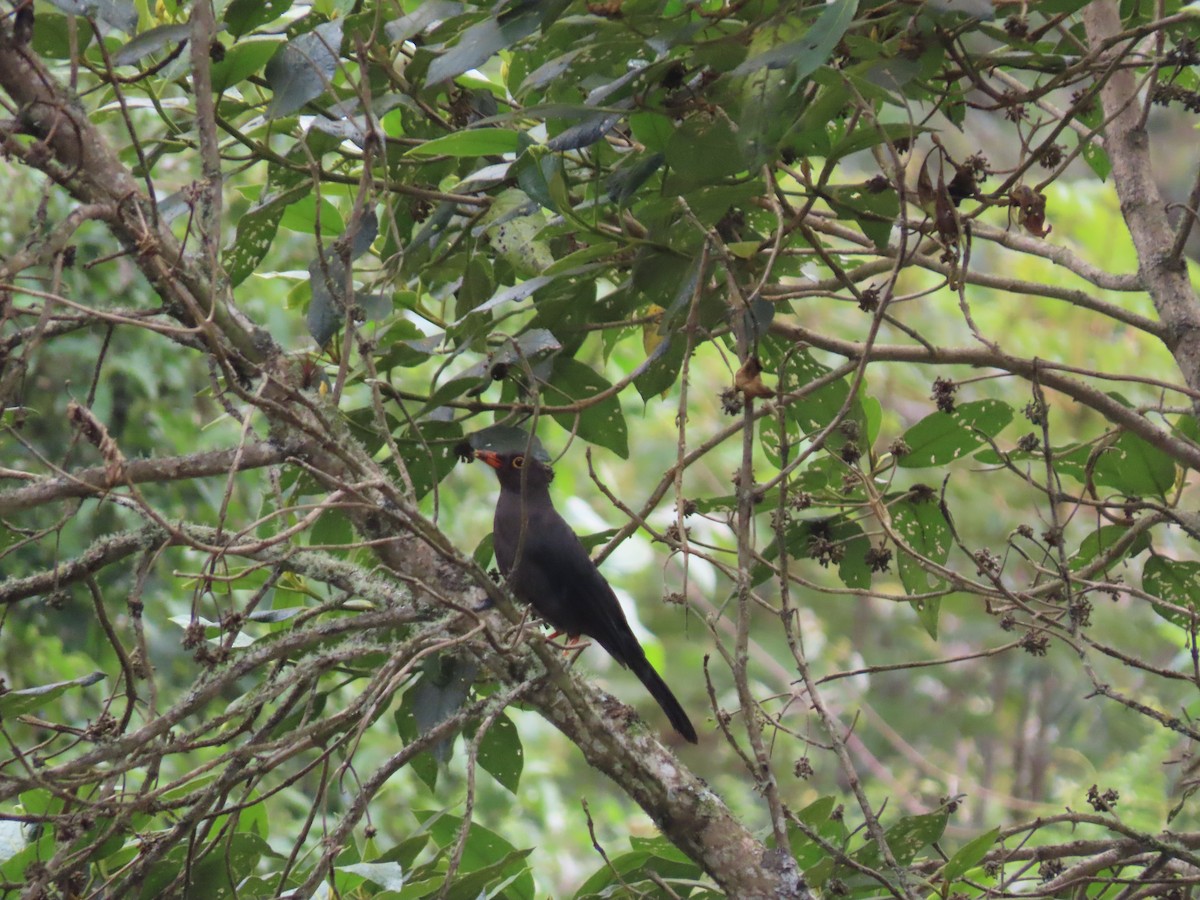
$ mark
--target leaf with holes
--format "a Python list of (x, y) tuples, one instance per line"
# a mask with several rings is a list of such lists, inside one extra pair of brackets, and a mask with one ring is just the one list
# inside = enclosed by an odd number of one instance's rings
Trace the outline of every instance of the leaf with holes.
[(1200, 597), (1200, 562), (1175, 560), (1160, 556), (1152, 556), (1145, 564), (1142, 575), (1142, 587), (1148, 593), (1181, 610), (1177, 610), (1161, 604), (1153, 604), (1154, 612), (1189, 632), (1200, 623), (1196, 615), (1197, 602)]
[(523, 749), (517, 728), (509, 717), (502, 715), (497, 718), (481, 741), (478, 752), (478, 764), (502, 785), (515, 795), (518, 787), (523, 768)]
[[(905, 500), (891, 506), (892, 524), (901, 539), (916, 553), (938, 564), (946, 563), (951, 545), (950, 528), (938, 504), (932, 501), (916, 502)], [(928, 572), (920, 562), (908, 553), (899, 551), (897, 565), (901, 581), (909, 595), (926, 593), (943, 589), (946, 583), (944, 579)], [(940, 598), (923, 598), (912, 603), (920, 621), (932, 638), (937, 639)]]
[(1131, 432), (1124, 432), (1111, 444), (1103, 449), (1095, 461), (1092, 476), (1094, 484), (1109, 486), (1127, 496), (1164, 496), (1174, 486), (1177, 473), (1175, 462), (1167, 453)]
[(951, 413), (937, 411), (918, 422), (904, 434), (904, 441), (911, 450), (899, 459), (898, 465), (907, 469), (942, 465), (965, 456), (998, 434), (1012, 421), (1014, 414), (1011, 406), (999, 400), (988, 399), (961, 404)]
[[(948, 814), (944, 809), (932, 813), (903, 817), (885, 832), (887, 845), (896, 861), (903, 866), (910, 864), (921, 850), (930, 846), (941, 838), (948, 820)], [(883, 859), (878, 846), (873, 842), (869, 842), (852, 855), (853, 859), (863, 865), (875, 868), (881, 865)]]

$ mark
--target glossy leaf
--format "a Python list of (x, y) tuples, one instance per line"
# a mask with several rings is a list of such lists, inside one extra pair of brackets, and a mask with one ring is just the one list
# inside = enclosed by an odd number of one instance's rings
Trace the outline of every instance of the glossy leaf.
[(329, 87), (337, 68), (339, 51), (342, 40), (342, 20), (335, 20), (317, 26), (311, 31), (297, 37), (279, 49), (266, 66), (265, 76), (274, 94), (266, 112), (269, 119), (289, 115), (299, 110), (307, 103), (323, 94)]
[(428, 141), (408, 151), (409, 156), (432, 156), (445, 155), (455, 157), (475, 157), (515, 152), (520, 148), (520, 134), (507, 129), (491, 128), (481, 128), (458, 132)]
[(69, 680), (20, 689), (10, 690), (0, 695), (0, 717), (10, 718), (33, 712), (49, 704), (73, 688), (90, 686), (106, 678), (105, 672), (97, 671), (88, 675)]
[(292, 7), (292, 0), (232, 0), (224, 14), (224, 20), (233, 36), (238, 37), (247, 34), (259, 27), (280, 17)]
[(136, 63), (145, 57), (169, 46), (186, 40), (190, 33), (190, 25), (162, 25), (138, 34), (113, 55), (113, 64), (122, 66)]
[(498, 16), (489, 15), (464, 31), (456, 44), (431, 63), (426, 74), (428, 84), (436, 84), (457, 76), (484, 63), (498, 51), (509, 48), (516, 42), (532, 33), (537, 26), (539, 18), (537, 9), (532, 6), (518, 7)]

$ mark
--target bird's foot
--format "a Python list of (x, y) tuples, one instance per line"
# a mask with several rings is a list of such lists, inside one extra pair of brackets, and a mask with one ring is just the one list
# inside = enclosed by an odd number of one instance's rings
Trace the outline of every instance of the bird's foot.
[(567, 639), (566, 643), (556, 642), (556, 639), (565, 633), (556, 629), (546, 640), (560, 648), (564, 654), (585, 649), (590, 645), (590, 641), (580, 643), (580, 635), (566, 635)]

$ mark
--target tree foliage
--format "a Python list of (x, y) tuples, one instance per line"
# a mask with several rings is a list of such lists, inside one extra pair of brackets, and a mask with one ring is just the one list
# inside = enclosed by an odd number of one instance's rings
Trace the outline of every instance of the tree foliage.
[[(19, 2), (0, 21), (1, 130), (9, 195), (0, 273), (0, 653), (0, 881), (7, 896), (532, 897), (548, 891), (663, 896), (1185, 895), (1200, 880), (1192, 753), (1200, 672), (1194, 472), (1200, 468), (1200, 311), (1188, 249), (1200, 192), (1150, 165), (1184, 153), (1194, 172), (1200, 28), (1195, 4), (1060, 0), (1030, 5), (979, 0), (780, 2), (351, 0)], [(659, 636), (649, 652), (702, 727), (702, 749), (672, 752), (657, 708), (640, 720), (570, 662), (491, 575), (483, 476), (462, 467), (480, 430), (499, 426), (537, 435), (558, 462), (557, 495), (592, 498), (614, 528), (587, 539), (601, 561), (619, 548), (657, 559), (643, 574), (605, 566)], [(624, 833), (634, 803), (662, 834)], [(596, 858), (546, 868), (561, 846)], [(553, 817), (569, 816), (571, 837), (554, 836)]]

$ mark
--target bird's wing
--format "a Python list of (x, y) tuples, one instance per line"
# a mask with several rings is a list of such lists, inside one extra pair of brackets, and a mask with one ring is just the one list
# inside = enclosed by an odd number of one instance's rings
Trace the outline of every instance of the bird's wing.
[(697, 733), (681, 704), (646, 658), (644, 651), (630, 627), (614, 591), (595, 565), (574, 533), (570, 532), (572, 540), (544, 541), (535, 539), (530, 546), (531, 571), (547, 586), (542, 598), (551, 598), (552, 609), (544, 609), (545, 599), (531, 601), (553, 625), (572, 634), (585, 634), (595, 639), (618, 663), (631, 669), (666, 713), (676, 730), (692, 743), (697, 742)]
[[(560, 537), (558, 541), (533, 540), (530, 547), (531, 568), (545, 580), (545, 593), (532, 602), (554, 626), (573, 634), (583, 634), (593, 638), (619, 663), (626, 665), (644, 656), (613, 590), (593, 562), (577, 536), (568, 529), (570, 540), (562, 539), (564, 533), (555, 529), (554, 533)], [(546, 597), (552, 597), (553, 608), (550, 612), (541, 609)]]

